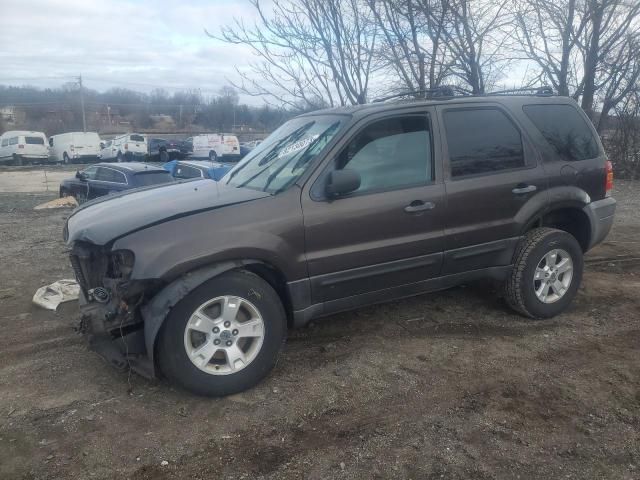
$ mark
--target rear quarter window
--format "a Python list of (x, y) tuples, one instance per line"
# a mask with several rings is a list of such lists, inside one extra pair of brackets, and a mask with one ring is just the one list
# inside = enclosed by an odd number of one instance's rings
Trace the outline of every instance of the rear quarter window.
[(173, 176), (167, 171), (162, 172), (158, 171), (152, 172), (143, 172), (137, 173), (133, 175), (134, 182), (136, 186), (144, 186), (167, 183), (173, 182), (174, 180)]
[(564, 161), (577, 161), (595, 158), (600, 154), (599, 147), (592, 130), (575, 107), (568, 105), (556, 105), (538, 104), (536, 105), (524, 105), (523, 111), (557, 153)]

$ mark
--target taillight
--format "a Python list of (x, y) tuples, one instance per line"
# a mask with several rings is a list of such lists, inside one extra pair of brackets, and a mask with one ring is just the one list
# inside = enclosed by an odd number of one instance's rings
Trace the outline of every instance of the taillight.
[(125, 150), (128, 150), (128, 143), (125, 143), (124, 146)]
[(18, 147), (20, 149), (24, 149), (24, 145), (23, 144), (19, 144)]
[(606, 193), (608, 196), (613, 188), (613, 169), (611, 161), (606, 161), (606, 165), (605, 169), (606, 173), (605, 190)]

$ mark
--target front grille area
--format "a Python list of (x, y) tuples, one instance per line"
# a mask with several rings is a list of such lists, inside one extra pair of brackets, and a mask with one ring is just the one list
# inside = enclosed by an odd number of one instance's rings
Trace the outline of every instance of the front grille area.
[(71, 264), (80, 287), (86, 292), (91, 289), (102, 286), (103, 280), (107, 273), (108, 263), (108, 257), (103, 247), (86, 242), (76, 241), (73, 245), (70, 255)]

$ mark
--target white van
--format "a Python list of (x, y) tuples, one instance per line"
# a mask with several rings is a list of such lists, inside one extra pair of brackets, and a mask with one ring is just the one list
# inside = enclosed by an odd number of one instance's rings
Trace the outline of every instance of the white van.
[(209, 158), (209, 160), (214, 161), (221, 159), (232, 161), (240, 158), (240, 145), (237, 137), (233, 135), (223, 134), (205, 134), (194, 136), (192, 140), (193, 148), (192, 158)]
[(69, 132), (49, 137), (49, 154), (52, 161), (58, 162), (62, 162), (66, 164), (77, 161), (96, 160), (101, 158), (101, 153), (100, 138), (96, 132)]
[(25, 131), (7, 131), (0, 136), (0, 163), (5, 162), (11, 162), (18, 165), (29, 162), (47, 162), (49, 157), (46, 137), (43, 132)]
[(119, 136), (111, 140), (104, 142), (101, 151), (101, 157), (102, 161), (116, 161), (120, 162), (131, 161), (142, 161), (146, 160), (147, 154), (147, 141), (145, 136), (137, 133), (131, 133)]

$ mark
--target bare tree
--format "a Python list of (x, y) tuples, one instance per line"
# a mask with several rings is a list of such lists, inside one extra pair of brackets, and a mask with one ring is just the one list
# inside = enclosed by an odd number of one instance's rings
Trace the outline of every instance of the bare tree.
[(292, 108), (298, 108), (302, 105), (315, 106), (319, 99), (331, 106), (366, 103), (374, 70), (374, 50), (376, 45), (377, 29), (370, 10), (363, 0), (272, 0), (270, 12), (265, 11), (260, 0), (250, 0), (258, 13), (259, 21), (249, 26), (238, 18), (232, 26), (222, 28), (221, 39), (227, 42), (248, 47), (258, 59), (246, 69), (236, 68), (242, 82), (236, 87), (250, 95), (265, 96)]
[(551, 84), (559, 95), (576, 97), (583, 87), (579, 78), (580, 63), (581, 59), (578, 41), (587, 24), (588, 18), (580, 15), (576, 9), (578, 0), (516, 0), (514, 7), (516, 14), (516, 37), (525, 57), (536, 63), (540, 70), (539, 77), (542, 82)]
[(508, 45), (512, 37), (513, 19), (509, 8), (510, 0), (449, 0), (449, 25), (445, 26), (443, 33), (454, 61), (453, 70), (454, 74), (467, 85), (474, 94), (484, 93), (488, 85), (495, 83), (504, 73), (512, 59)]
[(599, 89), (603, 87), (606, 89), (606, 84), (597, 85), (597, 77), (604, 68), (611, 68), (615, 70), (626, 67), (612, 64), (606, 59), (618, 57), (619, 53), (624, 50), (630, 36), (632, 43), (640, 36), (640, 3), (636, 0), (585, 0), (583, 17), (589, 19), (583, 32), (584, 41), (580, 43), (584, 56), (584, 75), (582, 97), (582, 107), (592, 120), (595, 100)]
[(439, 86), (450, 73), (450, 64), (447, 58), (448, 51), (443, 40), (443, 33), (445, 26), (445, 19), (448, 13), (448, 0), (366, 0), (378, 25), (382, 39), (376, 52), (382, 62), (393, 70), (405, 88), (410, 91), (421, 91)]

